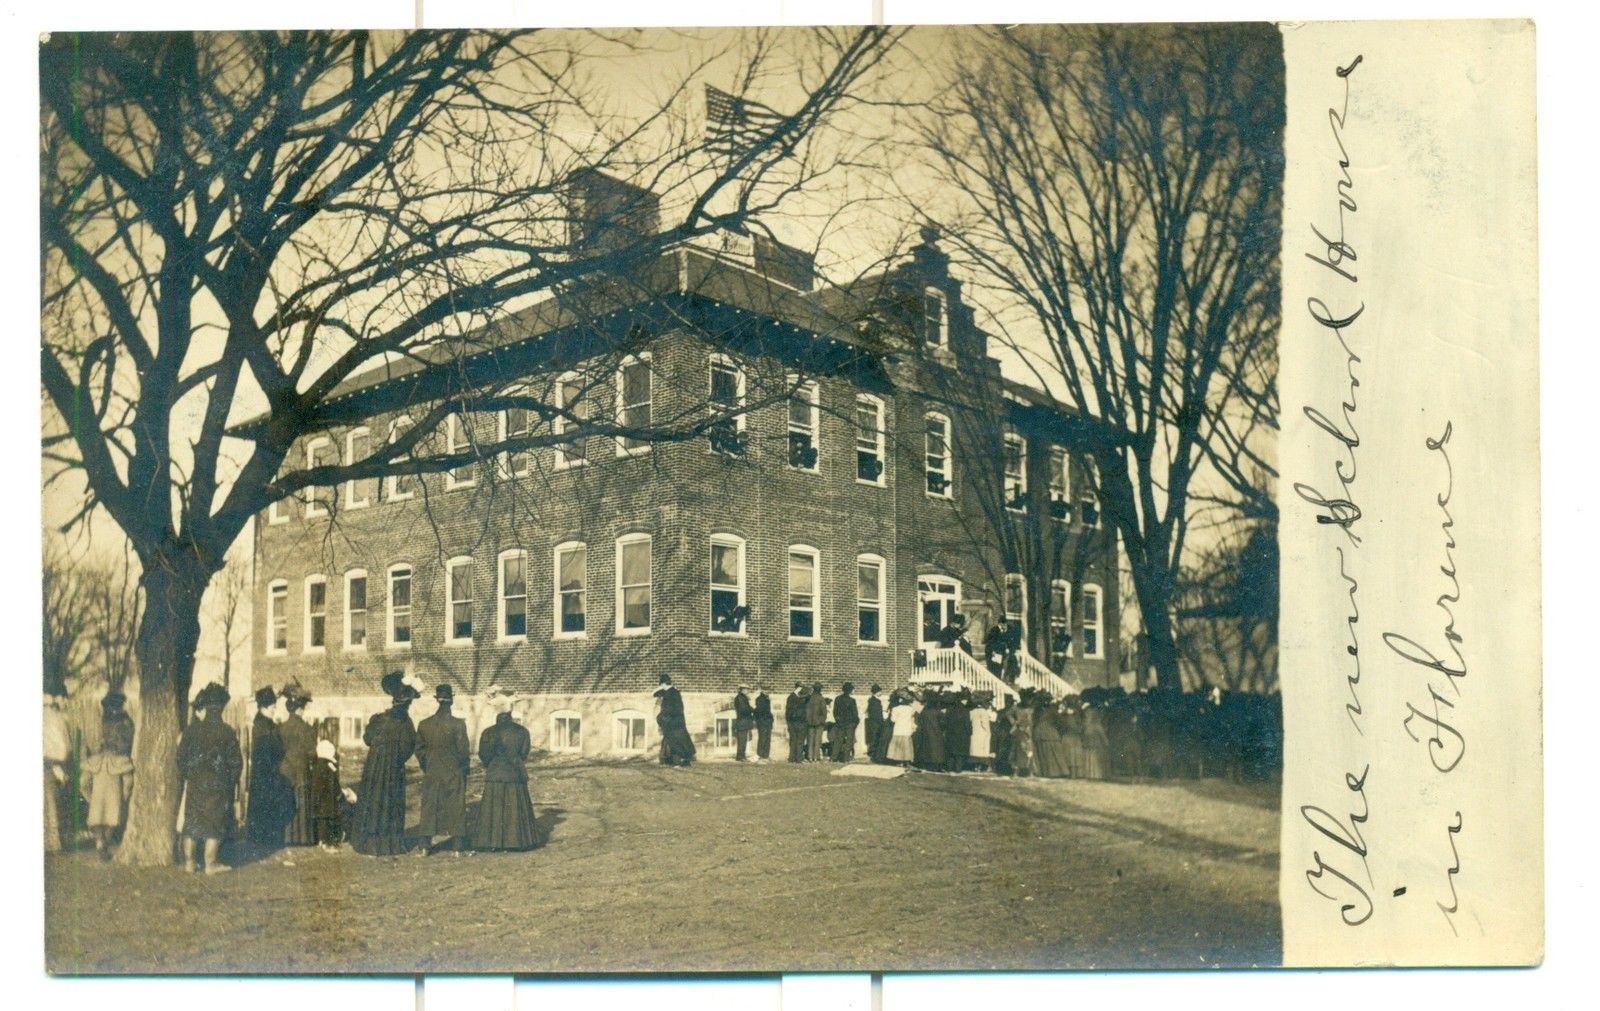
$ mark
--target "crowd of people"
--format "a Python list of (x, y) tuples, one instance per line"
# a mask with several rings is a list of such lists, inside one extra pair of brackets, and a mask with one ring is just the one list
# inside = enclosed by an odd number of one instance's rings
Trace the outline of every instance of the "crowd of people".
[[(467, 781), (473, 757), (465, 721), (454, 714), (452, 686), (435, 687), (436, 712), (414, 723), (409, 708), (424, 692), (417, 679), (396, 670), (380, 680), (391, 705), (368, 720), (362, 737), (368, 748), (356, 789), (342, 785), (336, 742), (320, 737), (304, 715), (311, 698), (297, 683), (257, 691), (246, 765), (238, 733), (222, 718), (230, 696), (220, 684), (201, 688), (177, 748), (176, 770), (181, 799), (177, 825), (185, 868), (214, 875), (228, 870), (219, 857), (223, 841), (234, 837), (236, 801), (244, 779), (243, 841), (258, 853), (312, 845), (376, 856), (532, 849), (539, 843), (525, 767), (532, 747), (529, 731), (512, 717), (513, 694), (492, 687), (485, 695), (497, 718), (479, 736), (476, 752), (485, 779), (482, 797), (469, 831)], [(1063, 699), (1026, 687), (998, 708), (991, 693), (906, 685), (886, 695), (877, 683), (860, 699), (849, 681), (831, 698), (820, 683), (796, 683), (782, 705), (790, 762), (854, 762), (859, 738), (868, 761), (934, 772), (1091, 779), (1222, 775), (1234, 779), (1271, 779), (1282, 766), (1282, 723), (1278, 697), (1236, 692), (1126, 692), (1119, 688), (1091, 688)], [(45, 849), (60, 850), (64, 820), (87, 827), (100, 856), (108, 858), (125, 824), (133, 780), (133, 727), (122, 692), (112, 690), (102, 698), (98, 741), (71, 770), (74, 745), (57, 698), (45, 697)], [(731, 703), (735, 760), (769, 763), (777, 713), (766, 690), (741, 683)], [(654, 695), (662, 764), (686, 768), (697, 756), (680, 692), (664, 674)], [(420, 769), (420, 820), (413, 833), (407, 829), (407, 765), (414, 757)], [(84, 812), (65, 819), (63, 788), (70, 778), (79, 784)]]
[[(899, 688), (887, 695), (874, 683), (865, 699), (856, 698), (854, 685), (846, 681), (831, 699), (820, 684), (796, 683), (783, 705), (790, 762), (853, 762), (858, 739), (864, 741), (867, 760), (929, 771), (954, 772), (970, 771), (1053, 778), (1165, 778), (1222, 775), (1237, 779), (1269, 779), (1281, 766), (1281, 714), (1276, 697), (1234, 692), (1126, 692), (1120, 688), (1093, 688), (1059, 699), (1034, 688), (1024, 688), (998, 708), (992, 693), (932, 686)], [(735, 760), (750, 761), (749, 740), (755, 738), (753, 762), (769, 762), (775, 714), (767, 691), (741, 684), (732, 701)], [(656, 697), (672, 699), (662, 710), (681, 723), (682, 708), (667, 677)], [(668, 757), (667, 726), (663, 723), (663, 763), (684, 764), (682, 757)]]

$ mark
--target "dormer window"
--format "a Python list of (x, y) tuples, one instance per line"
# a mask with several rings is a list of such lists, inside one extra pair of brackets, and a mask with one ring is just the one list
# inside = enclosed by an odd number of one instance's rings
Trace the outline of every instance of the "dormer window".
[(925, 289), (923, 296), (923, 338), (925, 343), (931, 347), (940, 348), (949, 348), (948, 315), (946, 311), (945, 296), (938, 290), (932, 287)]

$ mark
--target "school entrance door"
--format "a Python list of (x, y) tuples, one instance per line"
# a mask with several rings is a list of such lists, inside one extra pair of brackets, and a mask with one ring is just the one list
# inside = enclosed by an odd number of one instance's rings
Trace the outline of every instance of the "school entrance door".
[(940, 649), (939, 633), (955, 619), (960, 597), (960, 583), (956, 580), (944, 577), (924, 577), (918, 579), (918, 600), (921, 617), (919, 639), (919, 646), (925, 649)]

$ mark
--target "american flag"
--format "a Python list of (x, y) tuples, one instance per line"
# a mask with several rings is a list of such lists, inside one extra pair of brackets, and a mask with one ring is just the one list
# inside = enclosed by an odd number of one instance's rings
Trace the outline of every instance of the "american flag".
[(786, 118), (783, 114), (765, 105), (727, 93), (708, 84), (706, 88), (707, 118), (707, 148), (714, 153), (732, 156), (740, 155), (766, 137), (771, 129)]

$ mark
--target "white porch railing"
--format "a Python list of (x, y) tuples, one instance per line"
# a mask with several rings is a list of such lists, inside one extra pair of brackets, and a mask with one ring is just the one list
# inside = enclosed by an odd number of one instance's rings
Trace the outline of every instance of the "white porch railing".
[(916, 671), (909, 680), (914, 684), (947, 684), (957, 689), (966, 688), (974, 692), (985, 691), (993, 693), (997, 703), (1003, 699), (1019, 696), (1015, 688), (990, 672), (983, 664), (959, 648), (927, 649), (928, 665)]
[(1019, 652), (1019, 672), (1016, 683), (1019, 688), (1026, 687), (1044, 691), (1057, 699), (1070, 695), (1076, 695), (1082, 693), (1080, 687), (1056, 674), (1048, 666), (1024, 649)]

